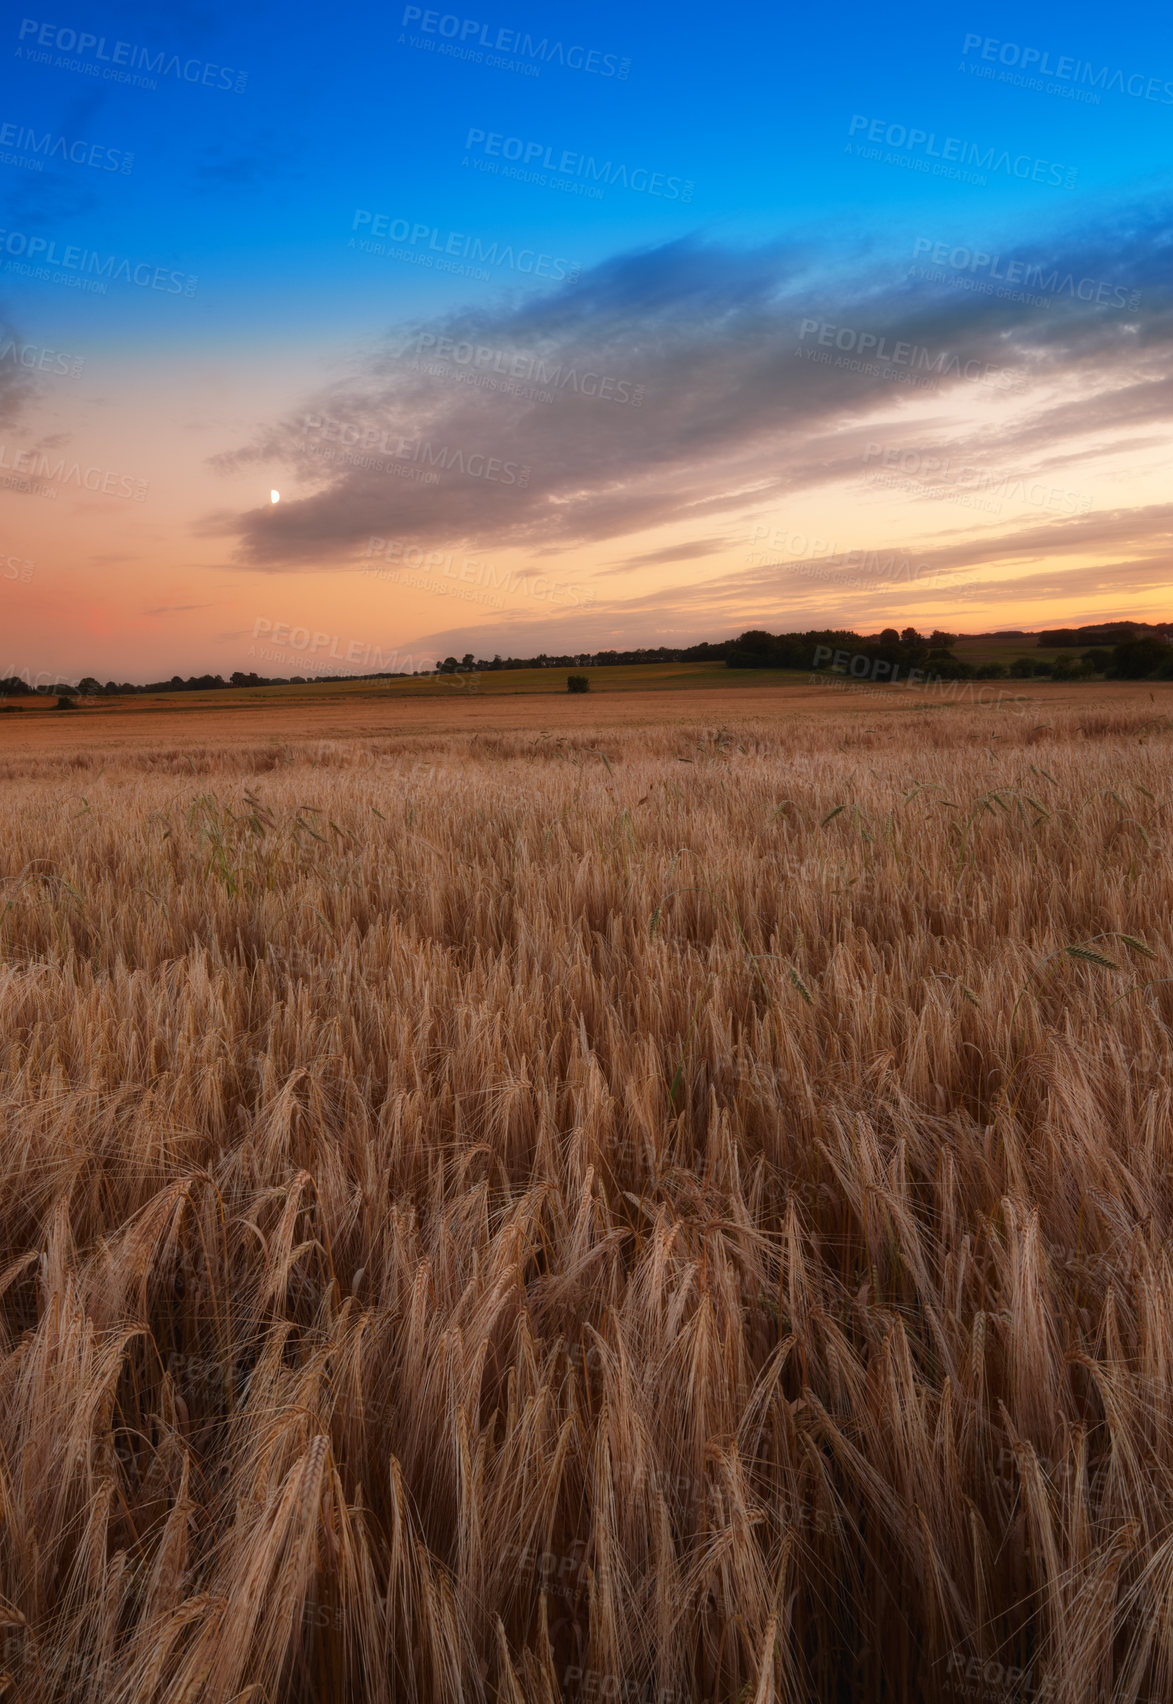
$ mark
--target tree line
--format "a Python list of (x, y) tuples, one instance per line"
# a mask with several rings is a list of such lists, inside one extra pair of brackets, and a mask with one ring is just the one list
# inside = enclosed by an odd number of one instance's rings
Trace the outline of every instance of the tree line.
[[(1161, 627), (1142, 630), (1137, 624), (1115, 623), (1094, 627), (1058, 630), (1037, 636), (1036, 648), (1006, 663), (993, 661), (971, 664), (956, 655), (958, 636), (936, 628), (926, 636), (913, 627), (866, 636), (845, 629), (820, 629), (772, 634), (765, 630), (748, 630), (734, 639), (682, 647), (649, 647), (570, 654), (477, 658), (471, 653), (438, 661), (435, 670), (357, 674), (274, 677), (236, 671), (226, 681), (220, 674), (178, 677), (142, 684), (84, 677), (75, 683), (35, 681), (14, 674), (0, 680), (0, 697), (23, 697), (40, 693), (62, 697), (122, 696), (426, 677), (536, 668), (616, 667), (694, 661), (723, 662), (728, 668), (844, 672), (843, 656), (887, 665), (883, 678), (896, 679), (914, 669), (938, 679), (1052, 678), (1058, 680), (1087, 679), (1097, 675), (1118, 679), (1173, 679), (1173, 642)], [(1118, 634), (1115, 644), (1089, 644), (1076, 654), (1080, 640), (1088, 637), (1109, 638)], [(1054, 657), (1039, 655), (1042, 650), (1059, 652)]]

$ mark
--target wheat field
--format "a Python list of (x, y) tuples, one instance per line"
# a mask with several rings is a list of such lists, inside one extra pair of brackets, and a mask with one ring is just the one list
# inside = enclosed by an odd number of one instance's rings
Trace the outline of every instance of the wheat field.
[(1146, 693), (1144, 707), (738, 718), (636, 728), (220, 742), (72, 748), (0, 754), (0, 1627), (4, 1696), (32, 1704), (388, 1704), (931, 1700), (1166, 1700), (1173, 1692), (1173, 1256), (1170, 1245), (1173, 721)]

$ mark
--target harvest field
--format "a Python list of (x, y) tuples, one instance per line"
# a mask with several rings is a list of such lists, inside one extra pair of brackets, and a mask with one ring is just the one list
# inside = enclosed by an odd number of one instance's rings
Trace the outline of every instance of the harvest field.
[(0, 1629), (4, 1696), (32, 1704), (688, 1703), (1167, 1700), (1173, 1693), (1173, 1262), (1171, 1255), (1173, 688), (1030, 685), (991, 708), (775, 686), (593, 698), (323, 705), (12, 715), (0, 723)]

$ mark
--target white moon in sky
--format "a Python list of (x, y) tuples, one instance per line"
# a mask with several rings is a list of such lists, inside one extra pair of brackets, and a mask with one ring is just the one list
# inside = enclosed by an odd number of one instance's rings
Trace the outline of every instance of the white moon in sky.
[(270, 492), (271, 503), (275, 505), (280, 501), (280, 493), (275, 489)]

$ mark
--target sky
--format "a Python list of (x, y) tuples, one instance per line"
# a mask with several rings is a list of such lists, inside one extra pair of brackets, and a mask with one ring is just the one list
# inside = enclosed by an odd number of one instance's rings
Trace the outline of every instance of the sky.
[(566, 654), (723, 639), (746, 629), (922, 627), (971, 632), (1173, 617), (1173, 240), (1173, 17), (1166, 6), (1002, 5), (736, 9), (455, 0), (455, 11), (397, 4), (306, 8), (40, 0), (0, 25), (0, 677), (144, 681), (203, 672), (286, 676), (432, 667), (437, 656)]

